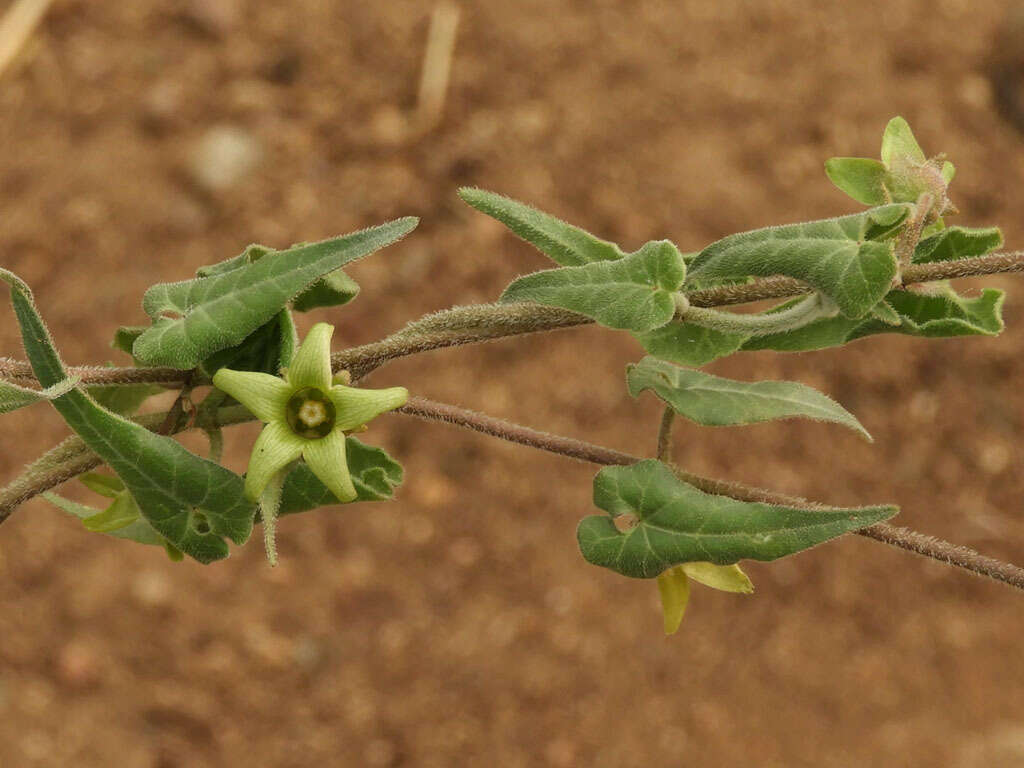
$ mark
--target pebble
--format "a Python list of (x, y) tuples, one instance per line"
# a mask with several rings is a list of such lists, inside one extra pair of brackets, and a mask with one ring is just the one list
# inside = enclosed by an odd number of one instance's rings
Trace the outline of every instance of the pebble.
[(194, 179), (201, 187), (214, 192), (223, 191), (236, 185), (259, 164), (263, 153), (259, 142), (247, 131), (236, 126), (226, 125), (218, 125), (208, 130), (195, 147), (189, 160), (189, 169)]

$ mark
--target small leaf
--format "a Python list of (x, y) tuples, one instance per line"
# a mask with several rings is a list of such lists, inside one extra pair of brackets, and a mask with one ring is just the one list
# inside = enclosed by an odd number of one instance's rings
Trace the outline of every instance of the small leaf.
[[(117, 538), (130, 540), (144, 545), (171, 546), (168, 542), (153, 529), (143, 518), (139, 518), (125, 526), (110, 530), (98, 531)], [(44, 492), (41, 496), (60, 509), (84, 521), (102, 515), (103, 511), (87, 505), (77, 503), (51, 492)]]
[(0, 414), (7, 413), (43, 400), (52, 400), (64, 394), (75, 387), (79, 380), (78, 377), (72, 377), (40, 391), (25, 387), (0, 379)]
[[(349, 471), (358, 496), (352, 501), (379, 501), (391, 499), (397, 486), (401, 484), (403, 477), (403, 467), (391, 458), (384, 450), (366, 445), (350, 435), (346, 440), (346, 457)], [(278, 516), (298, 513), (324, 506), (341, 503), (312, 472), (306, 464), (299, 464), (290, 472), (285, 481)]]
[(126, 489), (123, 483), (118, 477), (114, 477), (100, 473), (91, 472), (83, 475), (79, 478), (80, 482), (95, 493), (110, 498), (114, 498)]
[(744, 350), (770, 349), (791, 352), (816, 350), (840, 345), (868, 336), (880, 333), (894, 333), (931, 338), (980, 335), (993, 336), (1001, 332), (1004, 326), (1001, 313), (1004, 296), (1002, 292), (994, 289), (984, 289), (979, 297), (967, 299), (959, 295), (947, 285), (935, 283), (932, 294), (924, 294), (907, 291), (892, 291), (886, 299), (898, 316), (901, 323), (897, 326), (870, 317), (858, 320), (839, 317), (818, 321), (790, 332), (749, 339), (743, 346)]
[(726, 565), (718, 565), (707, 562), (691, 562), (679, 566), (691, 579), (711, 588), (722, 591), (745, 594), (754, 593), (754, 587), (748, 576), (742, 570), (738, 564)]
[(358, 296), (360, 289), (359, 285), (342, 270), (336, 270), (315, 283), (297, 297), (293, 303), (293, 308), (300, 312), (306, 312), (316, 308), (341, 306), (350, 302)]
[(884, 130), (881, 148), (881, 160), (891, 170), (895, 164), (910, 162), (916, 164), (922, 164), (926, 162), (926, 157), (916, 140), (907, 121), (903, 118), (898, 116), (891, 119)]
[(944, 229), (936, 234), (919, 242), (915, 250), (913, 263), (926, 263), (950, 261), (985, 255), (1003, 245), (1003, 237), (999, 227), (981, 228), (969, 228), (956, 226)]
[(137, 338), (143, 334), (148, 328), (148, 326), (123, 326), (118, 328), (111, 343), (112, 347), (131, 355), (134, 344)]
[(955, 175), (955, 167), (953, 163), (949, 161), (943, 161), (940, 172), (947, 185), (952, 181)]
[(662, 327), (645, 333), (635, 333), (634, 337), (638, 340), (647, 352), (659, 358), (684, 365), (701, 366), (738, 351), (746, 341), (747, 336), (723, 332), (675, 320)]
[(265, 253), (258, 260), (218, 274), (178, 283), (154, 285), (145, 293), (143, 307), (155, 323), (134, 342), (133, 355), (146, 365), (165, 365), (181, 369), (192, 368), (218, 351), (241, 344), (249, 335), (268, 322), (291, 300), (321, 277), (335, 271), (343, 265), (389, 245), (409, 233), (417, 225), (417, 219), (408, 217), (346, 236), (287, 250)]
[(627, 366), (627, 382), (630, 395), (636, 398), (643, 390), (651, 390), (678, 414), (704, 426), (721, 426), (750, 424), (772, 420), (799, 417), (840, 424), (858, 432), (871, 442), (870, 435), (854, 416), (829, 397), (801, 383), (784, 381), (740, 382), (681, 367), (647, 356), (640, 363)]
[[(103, 408), (82, 391), (72, 389), (51, 402), (80, 438), (116, 472), (138, 505), (143, 516), (157, 532), (187, 554), (204, 563), (226, 557), (229, 551), (223, 536), (238, 544), (244, 543), (251, 531), (254, 513), (253, 505), (244, 499), (242, 478), (219, 465), (196, 456), (171, 438), (156, 434)], [(22, 340), (35, 375), (43, 385), (52, 386), (66, 380), (66, 374), (48, 331), (36, 309), (27, 285), (7, 270), (0, 270), (0, 278), (11, 285), (12, 302), (22, 333)]]
[(665, 325), (673, 318), (676, 309), (674, 295), (685, 279), (685, 265), (678, 250), (669, 241), (649, 242), (637, 251), (617, 261), (602, 261), (580, 266), (546, 270), (521, 277), (508, 286), (499, 300), (503, 302), (529, 301), (579, 312), (608, 327), (643, 332)]
[(785, 275), (805, 281), (833, 300), (845, 316), (855, 318), (864, 316), (885, 296), (897, 271), (897, 264), (891, 242), (881, 242), (877, 239), (890, 236), (898, 229), (910, 209), (910, 205), (896, 204), (871, 209), (859, 214), (805, 223), (761, 229), (729, 236), (710, 245), (692, 262), (689, 275), (693, 281), (721, 278)]
[(883, 300), (872, 309), (872, 317), (879, 320), (887, 325), (894, 326), (899, 326), (903, 323), (900, 316), (895, 310), (887, 301)]
[[(744, 558), (769, 561), (802, 551), (835, 537), (892, 517), (898, 510), (893, 506), (879, 506), (854, 509), (823, 507), (813, 510), (742, 501), (705, 493), (678, 479), (664, 463), (649, 459), (630, 466), (605, 467), (594, 480), (594, 504), (609, 513), (583, 518), (576, 534), (585, 560), (633, 578), (654, 578), (672, 566), (690, 562), (707, 562), (729, 566)], [(636, 519), (636, 525), (624, 532), (617, 529), (614, 518), (626, 514)]]
[(866, 158), (834, 157), (825, 162), (825, 170), (830, 180), (841, 190), (858, 202), (871, 206), (879, 206), (890, 202), (884, 185), (888, 171), (884, 164), (876, 160)]
[(688, 604), (690, 591), (689, 580), (682, 568), (674, 566), (656, 577), (663, 611), (664, 630), (666, 635), (672, 635), (676, 633), (680, 626)]
[(518, 236), (533, 245), (563, 267), (578, 266), (601, 261), (613, 261), (624, 257), (625, 253), (615, 244), (595, 237), (586, 231), (517, 201), (494, 193), (475, 188), (463, 187), (457, 193), (469, 205), (503, 223)]

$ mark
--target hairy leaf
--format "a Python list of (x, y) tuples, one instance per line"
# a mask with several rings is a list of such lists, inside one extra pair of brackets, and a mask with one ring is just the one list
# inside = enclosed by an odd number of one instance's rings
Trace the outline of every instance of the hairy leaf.
[(833, 300), (845, 316), (855, 318), (864, 316), (885, 296), (897, 271), (897, 264), (891, 242), (878, 240), (894, 233), (909, 213), (910, 205), (897, 204), (874, 208), (859, 214), (805, 223), (761, 229), (729, 236), (710, 245), (691, 263), (689, 276), (694, 282), (755, 276), (785, 275), (805, 281)]
[[(654, 578), (672, 566), (688, 562), (709, 562), (727, 566), (745, 558), (767, 561), (790, 555), (846, 533), (892, 517), (898, 512), (895, 506), (878, 506), (852, 509), (824, 507), (812, 510), (743, 501), (707, 494), (678, 479), (664, 463), (649, 459), (630, 466), (604, 467), (594, 480), (594, 503), (609, 514), (584, 517), (576, 534), (585, 560), (632, 578)], [(636, 524), (625, 532), (617, 529), (614, 518), (629, 514)]]
[(644, 333), (634, 333), (633, 335), (649, 353), (659, 358), (684, 365), (701, 366), (738, 351), (746, 341), (747, 336), (719, 331), (675, 320), (660, 328)]
[(240, 344), (215, 353), (201, 363), (201, 369), (210, 379), (221, 367), (241, 371), (254, 371), (267, 373), (277, 376), (281, 367), (284, 348), (295, 344), (295, 328), (290, 311), (286, 308), (277, 313), (271, 321), (257, 329)]
[[(343, 305), (355, 299), (360, 290), (358, 284), (340, 268), (318, 280), (294, 299), (292, 305), (295, 310), (303, 312), (320, 307), (330, 307)], [(202, 267), (197, 270), (197, 278), (225, 274), (256, 261), (275, 250), (265, 246), (254, 244), (249, 246), (239, 255), (213, 265)], [(292, 249), (308, 245), (306, 242), (292, 245)]]
[(636, 397), (644, 390), (651, 390), (678, 414), (705, 426), (723, 426), (748, 424), (780, 419), (799, 417), (840, 424), (860, 433), (870, 441), (870, 435), (853, 415), (829, 397), (801, 383), (783, 381), (741, 382), (681, 367), (647, 356), (640, 363), (627, 366), (627, 384), (631, 396)]
[(933, 283), (929, 295), (907, 291), (892, 291), (885, 300), (897, 314), (900, 324), (896, 325), (873, 317), (856, 320), (840, 317), (821, 320), (790, 332), (748, 339), (743, 346), (744, 350), (806, 351), (838, 346), (868, 336), (880, 333), (893, 333), (930, 338), (982, 335), (991, 336), (1000, 333), (1004, 326), (1001, 313), (1004, 296), (1003, 292), (995, 289), (984, 289), (978, 298), (963, 298), (947, 285)]
[(500, 298), (502, 302), (529, 301), (579, 312), (608, 327), (643, 332), (665, 325), (671, 320), (675, 312), (674, 294), (683, 284), (686, 268), (679, 250), (667, 241), (650, 242), (637, 251), (617, 261), (601, 261), (579, 266), (548, 270), (524, 276), (511, 283)]
[(408, 217), (346, 236), (282, 251), (268, 252), (257, 260), (220, 273), (183, 282), (155, 285), (145, 293), (143, 307), (155, 323), (134, 342), (133, 355), (147, 365), (164, 365), (182, 369), (192, 368), (216, 352), (242, 343), (246, 337), (268, 322), (292, 299), (320, 278), (355, 260), (386, 246), (406, 235), (416, 226), (417, 219)]
[(932, 236), (920, 241), (916, 247), (913, 259), (914, 263), (925, 263), (950, 261), (985, 255), (1003, 245), (1003, 237), (999, 227), (981, 228), (969, 228), (956, 226), (944, 229)]
[[(237, 544), (244, 543), (251, 531), (254, 513), (253, 505), (245, 500), (242, 478), (223, 467), (194, 455), (171, 438), (158, 435), (104, 408), (83, 392), (73, 388), (51, 402), (80, 438), (117, 473), (139, 506), (142, 514), (155, 530), (179, 549), (201, 562), (207, 563), (228, 556), (226, 537)], [(66, 380), (66, 374), (48, 331), (36, 309), (27, 285), (12, 273), (0, 269), (0, 277), (11, 285), (12, 301), (21, 329), (24, 346), (35, 375), (44, 386), (53, 386)]]
[(534, 246), (562, 266), (580, 266), (594, 262), (618, 260), (626, 255), (616, 244), (597, 238), (584, 230), (515, 200), (482, 189), (463, 187), (457, 193), (467, 204), (505, 224), (513, 233)]
[(880, 161), (866, 158), (844, 157), (833, 157), (826, 161), (825, 170), (830, 180), (841, 190), (858, 202), (871, 206), (884, 205), (890, 201), (884, 185), (887, 177), (887, 168)]
[(881, 160), (890, 169), (901, 162), (919, 164), (925, 163), (926, 157), (915, 138), (908, 123), (904, 118), (898, 116), (891, 119), (884, 130), (881, 148)]
[[(401, 484), (403, 476), (402, 466), (394, 460), (382, 449), (366, 445), (350, 435), (346, 440), (346, 459), (357, 496), (353, 501), (379, 501), (391, 499), (397, 486)], [(299, 464), (285, 479), (279, 515), (295, 514), (323, 506), (341, 503), (305, 464)]]
[(51, 400), (64, 394), (75, 386), (79, 380), (76, 376), (62, 381), (41, 391), (28, 388), (0, 379), (0, 414), (7, 413), (32, 404), (41, 400)]

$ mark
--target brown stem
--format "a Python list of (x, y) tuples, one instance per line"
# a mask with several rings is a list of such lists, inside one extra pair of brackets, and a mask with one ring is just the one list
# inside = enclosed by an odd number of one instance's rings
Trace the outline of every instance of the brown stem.
[[(434, 402), (420, 397), (412, 397), (398, 412), (428, 420), (440, 421), (497, 437), (505, 440), (600, 465), (628, 465), (642, 460), (642, 458), (585, 442), (540, 431), (448, 404)], [(990, 578), (1024, 591), (1024, 569), (980, 554), (971, 549), (904, 528), (878, 523), (854, 532), (859, 535), (957, 567), (976, 575)], [(779, 504), (807, 509), (818, 509), (822, 506), (802, 499), (755, 487), (700, 476), (677, 470), (677, 475), (683, 480), (705, 492), (734, 498), (745, 501)]]
[[(335, 372), (347, 368), (357, 380), (393, 359), (436, 349), (479, 343), (504, 337), (590, 324), (593, 320), (573, 312), (532, 304), (507, 304), (454, 308), (431, 315), (380, 341), (349, 349), (334, 355), (332, 361)], [(912, 264), (903, 271), (903, 285), (992, 274), (1024, 271), (1024, 252), (1018, 251), (929, 264)], [(769, 299), (793, 297), (810, 291), (809, 285), (789, 277), (770, 277), (743, 285), (717, 287), (688, 293), (689, 303), (697, 307), (727, 306)], [(67, 375), (77, 375), (83, 385), (151, 383), (180, 387), (191, 372), (167, 368), (107, 368), (95, 366), (69, 367)], [(34, 384), (36, 380), (28, 363), (0, 357), (0, 378), (17, 383)]]
[(658, 460), (668, 463), (672, 463), (672, 430), (675, 419), (675, 412), (671, 406), (666, 406), (664, 410), (660, 424), (657, 441), (656, 454)]

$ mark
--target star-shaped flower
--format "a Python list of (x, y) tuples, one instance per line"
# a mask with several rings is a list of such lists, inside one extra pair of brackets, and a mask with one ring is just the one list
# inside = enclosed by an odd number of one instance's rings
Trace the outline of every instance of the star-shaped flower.
[(347, 467), (345, 432), (356, 429), (382, 413), (397, 408), (406, 402), (409, 392), (403, 387), (374, 390), (355, 388), (332, 382), (330, 343), (334, 327), (326, 323), (319, 323), (312, 328), (295, 354), (282, 379), (265, 373), (236, 371), (222, 368), (213, 377), (213, 384), (240, 402), (266, 425), (254, 445), (245, 480), (245, 495), (258, 502), (272, 480), (276, 480), (283, 469), (301, 457), (320, 481), (342, 502), (354, 501), (357, 494)]

